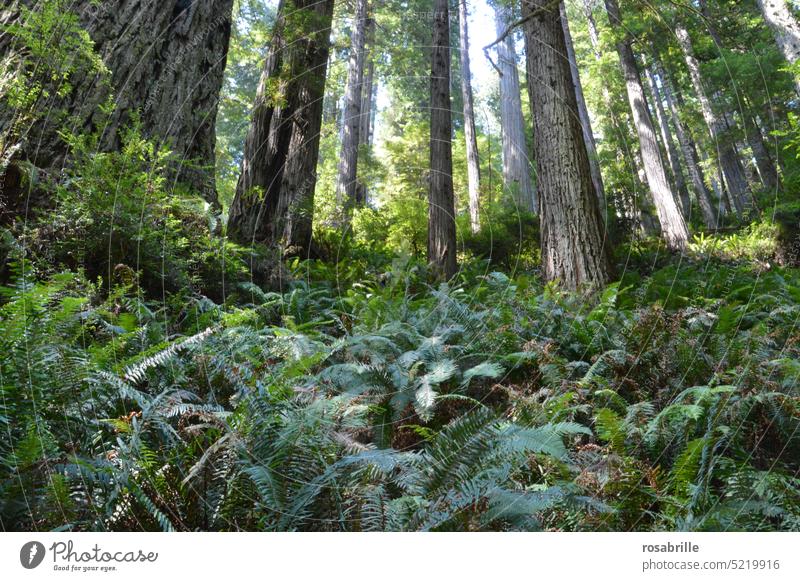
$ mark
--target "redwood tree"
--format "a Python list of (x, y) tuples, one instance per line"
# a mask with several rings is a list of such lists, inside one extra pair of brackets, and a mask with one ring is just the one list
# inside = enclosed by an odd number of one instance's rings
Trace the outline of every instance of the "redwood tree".
[(569, 61), (565, 58), (566, 46), (559, 3), (548, 0), (523, 0), (522, 7), (525, 37), (529, 95), (534, 123), (534, 152), (538, 173), (542, 263), (546, 280), (559, 280), (566, 288), (575, 289), (579, 287), (598, 288), (609, 280), (611, 271), (597, 197), (593, 185), (582, 125), (580, 121), (573, 77)]
[(450, 51), (449, 42), (450, 36), (448, 0), (434, 0), (434, 11), (432, 45), (432, 61), (430, 84), (430, 174), (428, 236), (428, 261), (437, 276), (448, 279), (455, 275), (457, 267), (456, 254), (456, 234), (452, 169), (452, 130), (450, 80)]
[(283, 252), (296, 254), (309, 249), (312, 227), (313, 200), (316, 177), (323, 98), (330, 42), (330, 33), (334, 0), (281, 0), (273, 33), (258, 89), (243, 155), (242, 169), (229, 215), (228, 235), (243, 243), (259, 242), (276, 246)]

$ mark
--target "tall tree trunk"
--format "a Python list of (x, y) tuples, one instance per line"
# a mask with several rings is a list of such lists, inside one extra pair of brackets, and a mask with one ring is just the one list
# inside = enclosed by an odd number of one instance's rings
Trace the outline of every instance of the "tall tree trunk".
[(589, 115), (580, 79), (579, 71), (565, 6), (563, 1), (560, 6), (561, 19), (566, 46), (566, 54), (569, 62), (576, 93), (577, 105), (589, 159), (592, 180), (598, 199), (599, 207), (603, 213), (606, 207), (605, 190), (600, 169), (595, 140)]
[[(758, 4), (761, 9), (764, 18), (772, 30), (776, 43), (786, 59), (790, 64), (794, 65), (800, 57), (800, 25), (791, 12), (786, 0), (757, 0)], [(796, 92), (800, 95), (800, 77), (795, 69), (794, 75)]]
[(428, 240), (428, 261), (436, 276), (447, 279), (453, 278), (457, 270), (455, 212), (452, 173), (452, 129), (450, 83), (450, 44), (449, 9), (448, 0), (435, 0), (434, 5), (430, 102), (431, 111), (430, 130), (430, 173)]
[[(100, 4), (86, 0), (80, 0), (71, 4), (79, 23), (87, 32), (109, 75), (92, 73), (70, 79), (71, 91), (52, 100), (47, 118), (38, 121), (28, 128), (22, 155), (39, 168), (58, 170), (68, 162), (69, 151), (59, 132), (77, 134), (99, 132), (98, 150), (103, 151), (119, 150), (125, 129), (137, 114), (143, 135), (163, 148), (169, 148), (177, 161), (171, 167), (173, 180), (200, 193), (217, 213), (220, 209), (215, 186), (215, 125), (219, 95), (223, 81), (231, 28), (232, 0), (167, 0), (143, 3), (139, 0), (119, 0)], [(109, 114), (103, 106), (112, 96), (116, 108)], [(20, 4), (36, 7), (37, 2), (26, 0)]]
[(744, 121), (744, 125), (747, 142), (751, 149), (756, 162), (761, 182), (766, 189), (775, 192), (780, 188), (780, 181), (776, 167), (771, 158), (763, 139), (763, 136), (751, 108), (748, 103), (748, 107), (742, 111), (742, 117)]
[(273, 34), (258, 89), (250, 126), (244, 147), (242, 169), (229, 215), (228, 232), (231, 237), (243, 243), (260, 242), (278, 247), (285, 253), (296, 253), (309, 248), (312, 228), (313, 204), (322, 109), (334, 0), (281, 0)]
[(342, 131), (342, 142), (336, 190), (338, 209), (340, 213), (340, 225), (345, 229), (349, 228), (351, 215), (357, 200), (357, 170), (360, 130), (362, 119), (362, 100), (365, 59), (367, 15), (367, 0), (356, 0), (356, 9), (351, 34), (351, 46), (346, 84)]
[(648, 79), (653, 102), (655, 115), (660, 129), (661, 138), (667, 160), (670, 166), (672, 175), (674, 179), (674, 184), (680, 200), (685, 219), (689, 220), (691, 207), (689, 195), (678, 152), (673, 140), (672, 134), (664, 108), (661, 95), (655, 75), (651, 69), (645, 68), (645, 74)]
[(638, 135), (646, 177), (660, 223), (663, 237), (668, 247), (674, 250), (681, 250), (685, 248), (689, 237), (688, 229), (677, 203), (677, 199), (668, 181), (659, 149), (652, 120), (650, 116), (636, 61), (629, 41), (622, 31), (622, 23), (617, 0), (604, 0), (611, 24), (622, 37), (616, 44), (626, 85), (629, 103)]
[[(538, 213), (538, 203), (535, 189), (530, 176), (530, 161), (525, 134), (525, 128), (521, 100), (519, 76), (513, 36), (509, 34), (497, 47), (498, 67), (500, 71), (499, 87), (503, 150), (503, 176), (505, 185), (515, 194), (517, 202), (520, 206), (534, 213)], [(512, 20), (508, 8), (495, 5), (495, 22), (498, 35), (503, 33)]]
[(712, 140), (717, 148), (718, 158), (728, 191), (731, 196), (736, 202), (737, 212), (741, 213), (744, 201), (750, 194), (745, 175), (738, 157), (732, 144), (725, 134), (724, 120), (714, 111), (704, 89), (699, 64), (695, 56), (689, 33), (683, 25), (677, 24), (675, 32), (684, 55), (694, 89), (700, 103), (702, 113)]
[[(374, 105), (374, 93), (376, 86), (374, 82), (375, 66), (374, 44), (375, 40), (375, 19), (368, 15), (366, 27), (366, 42), (368, 46), (366, 57), (366, 68), (363, 83), (361, 102), (361, 114), (359, 126), (359, 145), (360, 151), (366, 151), (372, 144)], [(359, 180), (356, 187), (356, 205), (366, 205), (368, 196), (367, 185)]]
[(471, 75), (469, 51), (468, 18), (466, 0), (459, 0), (460, 48), (461, 82), (464, 122), (464, 129), (466, 144), (470, 224), (473, 234), (480, 230), (480, 168), (475, 124), (473, 94), (471, 86)]
[[(633, 178), (634, 188), (632, 195), (623, 195), (620, 201), (625, 210), (622, 214), (638, 230), (642, 223), (640, 210), (636, 204), (636, 194), (645, 180), (644, 174), (638, 153), (630, 149), (627, 138), (630, 133), (630, 129), (625, 122), (614, 114), (613, 98), (607, 86), (604, 83), (601, 89), (605, 109), (608, 113), (613, 131), (621, 142), (622, 146), (618, 148), (618, 155), (622, 156), (623, 165), (627, 168)], [(583, 0), (583, 11), (586, 18), (590, 42), (596, 61), (602, 61), (602, 50), (596, 21), (593, 14), (594, 7), (593, 0)]]
[(673, 92), (671, 81), (667, 76), (660, 61), (656, 60), (655, 66), (662, 85), (665, 98), (673, 123), (693, 187), (694, 192), (699, 205), (705, 226), (709, 229), (716, 229), (718, 222), (718, 218), (711, 198), (705, 183), (699, 161), (696, 147), (688, 130), (684, 125)]
[(556, 5), (550, 0), (522, 0), (522, 16), (527, 19), (524, 24), (529, 95), (534, 123), (534, 149), (539, 181), (542, 262), (546, 280), (559, 280), (566, 288), (575, 289), (581, 287), (598, 288), (609, 280), (611, 271), (597, 197), (593, 185), (582, 125), (579, 118), (576, 94), (570, 63), (564, 58), (566, 43), (561, 17), (560, 2)]

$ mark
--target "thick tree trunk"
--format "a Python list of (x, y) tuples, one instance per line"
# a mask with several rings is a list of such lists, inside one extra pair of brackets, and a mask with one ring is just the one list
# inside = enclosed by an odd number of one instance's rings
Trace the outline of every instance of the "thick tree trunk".
[[(374, 94), (376, 87), (374, 82), (375, 66), (374, 52), (375, 32), (375, 19), (368, 16), (366, 27), (366, 42), (369, 47), (366, 54), (366, 67), (363, 82), (361, 101), (361, 114), (359, 126), (359, 152), (368, 150), (372, 143), (374, 104)], [(366, 205), (368, 200), (367, 185), (359, 180), (356, 187), (356, 205)]]
[[(791, 12), (786, 0), (757, 0), (759, 6), (765, 19), (772, 31), (777, 44), (786, 59), (790, 64), (794, 65), (800, 57), (800, 25)], [(795, 88), (800, 96), (800, 78), (795, 72)]]
[[(69, 79), (72, 89), (67, 96), (53, 100), (47, 117), (30, 127), (22, 149), (25, 157), (37, 167), (57, 170), (67, 162), (68, 150), (59, 131), (75, 134), (100, 132), (99, 151), (119, 150), (124, 129), (131, 123), (133, 114), (138, 114), (143, 135), (173, 152), (176, 162), (173, 166), (173, 180), (200, 193), (215, 210), (219, 211), (215, 183), (215, 124), (218, 101), (224, 75), (231, 27), (232, 0), (116, 0), (100, 4), (83, 0), (72, 4), (81, 25), (87, 31), (97, 53), (109, 71), (108, 75), (94, 74)], [(108, 115), (102, 107), (113, 94), (115, 109)], [(22, 4), (35, 5), (31, 0)]]
[(691, 206), (689, 195), (678, 152), (676, 148), (663, 104), (661, 95), (655, 75), (651, 69), (646, 68), (645, 73), (648, 79), (653, 102), (656, 119), (659, 125), (662, 143), (674, 180), (674, 184), (680, 200), (684, 217), (688, 221), (690, 216)]
[(534, 149), (539, 181), (542, 264), (546, 280), (559, 280), (566, 288), (575, 289), (580, 287), (599, 288), (609, 280), (611, 271), (597, 198), (593, 185), (582, 125), (579, 118), (576, 94), (570, 63), (564, 57), (566, 46), (559, 2), (555, 6), (551, 0), (522, 0), (522, 16), (528, 18), (524, 25), (529, 94), (534, 124)]
[(737, 212), (741, 213), (744, 202), (750, 195), (748, 184), (739, 158), (730, 142), (725, 134), (724, 120), (715, 113), (705, 92), (700, 71), (699, 63), (696, 58), (688, 31), (679, 23), (674, 30), (684, 55), (694, 89), (700, 103), (702, 113), (712, 139), (717, 149), (718, 157), (723, 176), (729, 193), (736, 203)]
[(704, 181), (695, 144), (680, 117), (680, 113), (673, 92), (670, 79), (665, 74), (660, 61), (656, 61), (655, 66), (662, 84), (662, 88), (675, 130), (692, 184), (694, 192), (700, 208), (705, 226), (709, 229), (716, 229), (718, 222), (718, 218), (711, 198)]
[(430, 143), (430, 173), (428, 243), (428, 262), (437, 277), (449, 279), (455, 275), (457, 269), (456, 254), (456, 234), (454, 200), (452, 173), (452, 130), (450, 80), (450, 36), (448, 0), (435, 0), (432, 42)]
[(605, 191), (596, 148), (596, 144), (580, 78), (577, 62), (565, 6), (563, 1), (560, 6), (562, 23), (566, 46), (566, 54), (569, 62), (576, 93), (576, 97), (579, 115), (583, 131), (589, 159), (592, 181), (596, 192), (601, 213), (605, 211), (606, 204)]
[(250, 126), (244, 147), (242, 169), (229, 215), (228, 232), (231, 237), (243, 243), (259, 242), (277, 246), (285, 253), (297, 253), (309, 247), (311, 237), (314, 193), (322, 109), (334, 0), (281, 0), (273, 35), (259, 85)]
[(469, 51), (468, 18), (466, 0), (459, 0), (460, 48), (461, 82), (467, 161), (468, 187), (470, 224), (473, 234), (480, 230), (480, 168), (475, 124), (473, 94), (471, 86), (471, 75)]
[[(519, 75), (513, 36), (509, 34), (497, 47), (498, 68), (500, 72), (499, 87), (503, 150), (503, 176), (505, 185), (514, 193), (519, 206), (533, 213), (538, 213), (538, 200), (530, 175), (530, 165), (521, 100)], [(508, 9), (495, 4), (495, 24), (498, 35), (503, 33), (512, 20)]]
[[(636, 61), (629, 40), (624, 36), (616, 44), (626, 85), (629, 103), (639, 139), (643, 163), (648, 184), (658, 216), (663, 236), (669, 248), (676, 250), (684, 249), (688, 241), (689, 235), (687, 227), (677, 203), (677, 199), (668, 181), (659, 149), (652, 120), (650, 116)], [(604, 0), (612, 26), (621, 34), (622, 22), (616, 0)]]
[(346, 85), (342, 129), (342, 141), (336, 191), (338, 209), (340, 213), (340, 224), (343, 229), (348, 229), (352, 212), (357, 202), (357, 170), (360, 132), (360, 128), (363, 121), (362, 117), (363, 77), (364, 79), (367, 18), (367, 0), (356, 0), (356, 7), (351, 34), (351, 44)]

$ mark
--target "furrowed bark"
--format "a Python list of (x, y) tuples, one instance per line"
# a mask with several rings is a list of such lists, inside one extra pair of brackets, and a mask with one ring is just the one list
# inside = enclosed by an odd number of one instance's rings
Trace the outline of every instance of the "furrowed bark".
[(530, 17), (524, 23), (529, 94), (534, 123), (534, 149), (539, 181), (542, 264), (546, 280), (558, 280), (565, 288), (575, 289), (580, 287), (599, 288), (609, 280), (611, 270), (596, 193), (593, 186), (582, 124), (579, 118), (576, 94), (570, 63), (565, 57), (566, 45), (559, 6), (544, 0), (522, 0), (522, 15)]
[(452, 129), (450, 83), (450, 37), (448, 0), (435, 0), (432, 42), (430, 118), (430, 173), (428, 243), (428, 262), (435, 275), (440, 278), (449, 279), (455, 275), (457, 269), (456, 254), (456, 232), (452, 171)]
[(566, 10), (564, 3), (560, 3), (561, 19), (566, 46), (566, 54), (570, 64), (573, 81), (575, 87), (578, 110), (588, 154), (593, 185), (598, 198), (599, 207), (603, 213), (606, 207), (605, 190), (599, 164), (595, 140), (581, 82)]
[(228, 235), (243, 243), (257, 242), (275, 246), (285, 254), (297, 254), (309, 248), (312, 228), (313, 204), (324, 89), (334, 0), (282, 0), (260, 82), (244, 150), (242, 169), (229, 215)]
[[(218, 102), (223, 80), (231, 28), (232, 0), (120, 0), (98, 3), (82, 0), (70, 5), (94, 44), (94, 49), (107, 68), (108, 74), (89, 73), (69, 79), (72, 89), (68, 95), (52, 100), (47, 108), (49, 115), (26, 129), (20, 149), (21, 156), (40, 168), (58, 171), (69, 162), (69, 150), (59, 132), (78, 134), (99, 133), (98, 151), (114, 151), (120, 148), (123, 134), (136, 114), (144, 137), (173, 152), (174, 162), (170, 166), (173, 181), (201, 194), (215, 213), (219, 211), (215, 181), (215, 125)], [(114, 109), (109, 115), (102, 106), (113, 96)], [(26, 0), (20, 4), (35, 7), (38, 2)]]

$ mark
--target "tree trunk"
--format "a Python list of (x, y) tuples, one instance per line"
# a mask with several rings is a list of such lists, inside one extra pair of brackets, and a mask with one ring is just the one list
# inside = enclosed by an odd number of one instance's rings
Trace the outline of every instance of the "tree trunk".
[(763, 139), (763, 136), (751, 108), (747, 108), (742, 111), (742, 116), (744, 123), (746, 138), (755, 159), (761, 182), (766, 189), (772, 192), (776, 192), (780, 187), (780, 182), (775, 164), (773, 163)]
[[(790, 64), (794, 65), (800, 57), (800, 25), (791, 12), (786, 0), (757, 0), (758, 4), (761, 9), (764, 18), (772, 30), (776, 43), (786, 59)], [(794, 70), (795, 89), (800, 96), (800, 78)]]
[(664, 95), (681, 149), (701, 212), (705, 226), (709, 229), (715, 229), (719, 221), (711, 197), (705, 184), (697, 153), (696, 147), (687, 128), (683, 125), (670, 80), (666, 75), (661, 62), (657, 60), (655, 66), (662, 84)]
[(571, 34), (565, 6), (563, 1), (560, 6), (562, 23), (566, 46), (566, 54), (569, 62), (576, 93), (577, 105), (589, 159), (592, 181), (596, 192), (601, 213), (605, 212), (606, 203), (604, 186), (600, 169), (594, 136), (581, 82)]
[(459, 0), (459, 5), (461, 85), (464, 121), (464, 129), (466, 145), (470, 224), (473, 234), (480, 230), (480, 170), (474, 112), (473, 95), (471, 84), (471, 76), (469, 50), (468, 19), (466, 0)]
[[(368, 16), (366, 27), (366, 42), (368, 46), (366, 57), (366, 65), (361, 98), (361, 114), (359, 126), (359, 144), (360, 152), (365, 151), (372, 145), (374, 93), (376, 86), (374, 82), (375, 66), (374, 54), (375, 32), (375, 19)], [(366, 205), (368, 196), (367, 185), (359, 180), (356, 187), (356, 205)]]
[(228, 232), (231, 237), (243, 243), (259, 242), (275, 246), (288, 255), (308, 249), (311, 237), (314, 193), (322, 109), (334, 0), (281, 0), (273, 34), (258, 89), (250, 126), (244, 147), (242, 169), (229, 215)]
[(431, 111), (430, 126), (430, 173), (428, 243), (428, 262), (436, 277), (450, 280), (457, 271), (455, 213), (452, 174), (452, 129), (450, 83), (450, 36), (448, 0), (435, 0), (434, 5), (430, 102)]
[(549, 0), (522, 0), (522, 16), (528, 18), (524, 24), (529, 95), (534, 123), (534, 150), (538, 173), (542, 261), (546, 280), (559, 280), (567, 288), (599, 288), (609, 280), (611, 271), (596, 193), (593, 186), (583, 128), (579, 118), (576, 94), (570, 63), (564, 57), (566, 45), (560, 7)]
[(670, 167), (685, 219), (689, 220), (691, 207), (689, 195), (678, 152), (673, 140), (672, 134), (664, 108), (661, 95), (655, 75), (651, 69), (646, 68), (645, 74), (648, 79), (653, 102), (656, 119), (659, 125), (663, 147)]
[[(139, 0), (119, 0), (100, 4), (84, 0), (73, 4), (80, 25), (87, 31), (96, 51), (109, 71), (108, 76), (95, 73), (70, 79), (72, 89), (67, 96), (52, 101), (48, 117), (29, 128), (26, 141), (30, 146), (23, 146), (24, 156), (37, 167), (57, 170), (67, 162), (68, 148), (58, 133), (62, 131), (72, 134), (99, 132), (98, 150), (103, 151), (118, 151), (125, 128), (130, 125), (134, 114), (138, 115), (143, 135), (173, 152), (176, 161), (171, 167), (173, 180), (200, 193), (215, 211), (219, 211), (215, 181), (215, 126), (218, 100), (224, 76), (231, 26), (232, 0), (170, 0), (143, 2)], [(113, 96), (115, 108), (110, 114), (105, 113), (103, 105)], [(25, 1), (30, 6), (37, 2)]]
[[(685, 248), (689, 237), (687, 226), (677, 204), (676, 198), (668, 181), (659, 149), (652, 120), (649, 113), (639, 73), (633, 52), (627, 36), (623, 36), (616, 44), (626, 85), (629, 103), (639, 139), (646, 177), (660, 223), (663, 237), (668, 247), (674, 250), (681, 250)], [(616, 0), (604, 0), (612, 26), (622, 35), (622, 21)]]
[[(537, 195), (530, 176), (530, 161), (525, 134), (525, 128), (521, 100), (519, 76), (513, 36), (509, 34), (497, 47), (498, 68), (500, 72), (499, 85), (503, 156), (503, 175), (505, 186), (512, 191), (519, 206), (533, 213), (538, 213)], [(495, 4), (495, 22), (498, 35), (503, 33), (512, 20), (508, 9)]]
[(363, 115), (361, 110), (365, 61), (367, 11), (367, 0), (356, 0), (356, 7), (351, 34), (351, 44), (345, 93), (342, 129), (342, 142), (336, 191), (338, 209), (340, 213), (341, 227), (348, 230), (353, 209), (356, 205), (357, 191), (357, 170), (360, 130)]
[(712, 139), (717, 149), (721, 169), (724, 177), (728, 192), (736, 203), (737, 212), (741, 213), (744, 201), (750, 194), (745, 175), (738, 157), (731, 143), (725, 134), (724, 120), (715, 113), (705, 92), (701, 76), (699, 63), (695, 56), (689, 33), (682, 25), (678, 24), (675, 31), (680, 46), (683, 52), (695, 92), (700, 103), (702, 113)]

